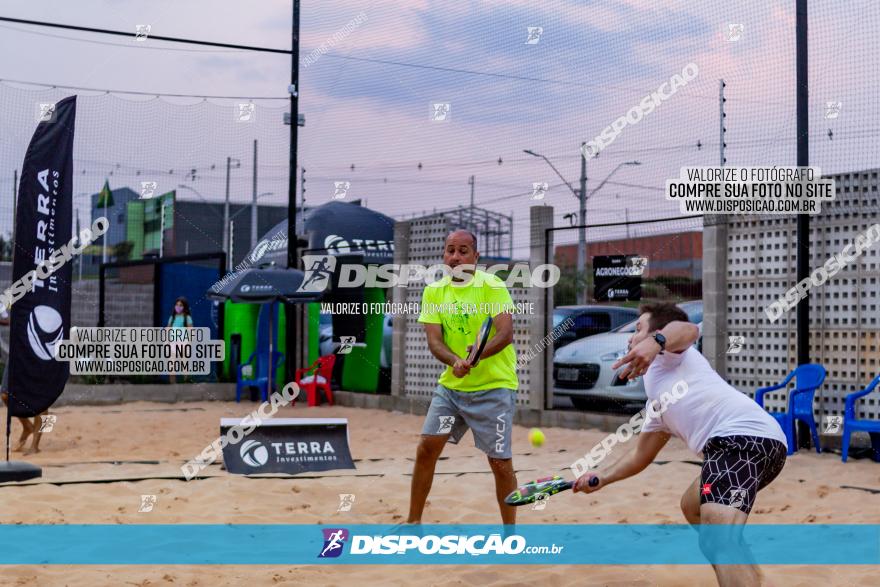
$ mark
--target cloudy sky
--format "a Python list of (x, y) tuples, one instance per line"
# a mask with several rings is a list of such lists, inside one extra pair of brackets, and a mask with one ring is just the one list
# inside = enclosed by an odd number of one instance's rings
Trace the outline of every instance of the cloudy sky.
[[(544, 203), (554, 206), (558, 224), (578, 206), (574, 197), (544, 161), (522, 153), (525, 148), (546, 155), (576, 188), (580, 171), (579, 148), (691, 62), (699, 67), (699, 75), (637, 124), (627, 126), (588, 168), (588, 191), (597, 187), (622, 162), (639, 161), (642, 165), (621, 167), (589, 201), (588, 223), (667, 217), (679, 212), (663, 198), (663, 183), (686, 165), (716, 165), (719, 160), (719, 78), (726, 81), (728, 165), (795, 165), (794, 1), (668, 0), (474, 1), (390, 0), (303, 0), (301, 57), (324, 45), (325, 51), (301, 68), (301, 109), (307, 120), (300, 133), (300, 162), (306, 169), (306, 203), (314, 206), (333, 198), (335, 181), (351, 181), (350, 198), (363, 197), (369, 206), (397, 218), (470, 203), (469, 176), (475, 176), (475, 204), (514, 217), (515, 255), (528, 253), (527, 222), (534, 182), (550, 183)], [(149, 23), (152, 34), (285, 49), (290, 47), (291, 1), (277, 0), (244, 3), (227, 0), (3, 0), (1, 16), (133, 32), (132, 39), (0, 22), (0, 98), (5, 107), (0, 115), (0, 233), (9, 230), (12, 179), (34, 127), (34, 104), (76, 93), (81, 96), (75, 157), (76, 194), (95, 192), (107, 177), (112, 187), (135, 186), (141, 178), (157, 179), (161, 189), (187, 185), (180, 197), (221, 201), (224, 193), (226, 156), (242, 160), (232, 177), (232, 201), (248, 201), (252, 194), (253, 140), (258, 140), (258, 190), (264, 203), (286, 204), (288, 129), (282, 123), (284, 98), (290, 75), (290, 56), (133, 39), (136, 25)], [(810, 45), (812, 163), (829, 172), (878, 167), (876, 89), (880, 3), (869, 0), (810, 0)], [(236, 121), (238, 102), (256, 103), (253, 123)], [(141, 95), (23, 85), (18, 82), (145, 93)], [(430, 120), (433, 103), (451, 104), (447, 121)], [(841, 103), (839, 116), (825, 117), (828, 101)], [(730, 24), (743, 25), (737, 41), (727, 37)], [(542, 27), (537, 42), (528, 43), (529, 27)], [(207, 100), (166, 95), (220, 96)]]

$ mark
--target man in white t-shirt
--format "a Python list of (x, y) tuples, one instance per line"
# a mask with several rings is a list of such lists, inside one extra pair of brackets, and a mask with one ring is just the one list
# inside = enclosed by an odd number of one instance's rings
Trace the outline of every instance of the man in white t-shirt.
[[(629, 353), (613, 364), (613, 368), (625, 366), (620, 375), (621, 379), (643, 376), (648, 402), (648, 414), (634, 450), (601, 472), (587, 472), (576, 480), (574, 491), (588, 493), (641, 472), (652, 462), (671, 436), (680, 437), (694, 453), (703, 453), (702, 471), (681, 497), (681, 508), (687, 521), (695, 526), (713, 524), (728, 525), (701, 533), (699, 545), (713, 563), (726, 554), (734, 561), (753, 560), (739, 535), (754, 504), (757, 492), (769, 484), (783, 469), (787, 451), (786, 440), (780, 425), (756, 403), (723, 380), (694, 346), (700, 331), (676, 305), (669, 303), (643, 304), (635, 333), (629, 340)], [(720, 586), (761, 585), (761, 574), (754, 563), (746, 565), (713, 564)], [(663, 400), (658, 409), (657, 399)]]

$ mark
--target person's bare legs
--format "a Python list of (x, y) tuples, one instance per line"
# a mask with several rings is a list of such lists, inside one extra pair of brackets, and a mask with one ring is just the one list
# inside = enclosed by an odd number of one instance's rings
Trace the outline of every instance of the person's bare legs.
[(39, 445), (42, 434), (41, 430), (42, 428), (42, 416), (48, 414), (48, 412), (43, 412), (45, 413), (34, 417), (33, 428), (33, 438), (31, 446), (24, 454), (34, 454), (40, 452)]
[(517, 488), (517, 481), (514, 468), (512, 463), (512, 459), (500, 459), (487, 457), (495, 479), (496, 496), (498, 503), (503, 525), (511, 525), (515, 524), (516, 518), (516, 508), (505, 503), (505, 497)]
[(695, 526), (700, 525), (700, 500), (701, 478), (699, 475), (692, 484), (691, 483), (682, 495), (680, 504), (682, 512), (688, 523)]
[(13, 450), (16, 452), (22, 451), (29, 437), (33, 432), (33, 426), (29, 418), (23, 418), (19, 417), (18, 420), (21, 424), (23, 429), (19, 438), (18, 443)]
[(417, 450), (412, 479), (409, 514), (406, 521), (407, 524), (420, 524), (426, 500), (432, 485), (436, 463), (449, 437), (448, 435), (422, 435)]
[(732, 554), (736, 558), (747, 558), (752, 564), (733, 565), (729, 564), (712, 564), (720, 587), (759, 587), (762, 583), (763, 578), (759, 568), (755, 563), (749, 548), (742, 540), (741, 533), (749, 515), (738, 509), (718, 503), (705, 503), (700, 506), (699, 522), (704, 526), (719, 524), (727, 526), (722, 532), (700, 533), (700, 549), (712, 560), (713, 554), (720, 553)]

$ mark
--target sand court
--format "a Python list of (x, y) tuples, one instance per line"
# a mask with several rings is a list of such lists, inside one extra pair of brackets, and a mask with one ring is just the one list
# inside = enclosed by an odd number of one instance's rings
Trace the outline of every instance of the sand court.
[[(414, 453), (422, 422), (422, 416), (350, 407), (282, 407), (277, 417), (341, 417), (349, 419), (350, 446), (357, 469), (307, 473), (299, 476), (268, 475), (247, 477), (228, 474), (218, 463), (208, 467), (200, 479), (185, 482), (179, 468), (218, 436), (221, 417), (240, 417), (253, 407), (247, 403), (203, 402), (173, 405), (138, 402), (120, 405), (63, 407), (52, 411), (58, 417), (52, 432), (44, 434), (40, 453), (26, 459), (43, 467), (43, 477), (17, 486), (0, 486), (0, 522), (9, 524), (396, 524), (405, 518)], [(3, 584), (85, 586), (105, 583), (140, 585), (291, 585), (310, 584), (411, 585), (413, 567), (392, 565), (311, 566), (83, 566), (2, 567)], [(759, 495), (750, 524), (880, 524), (880, 467), (867, 460), (840, 461), (839, 455), (802, 451), (790, 458), (779, 478)], [(519, 508), (518, 524), (683, 524), (678, 504), (681, 493), (699, 472), (699, 459), (674, 439), (645, 472), (608, 490), (586, 496), (567, 493), (552, 497), (543, 509)], [(715, 580), (709, 564), (697, 566), (435, 566), (427, 585), (522, 585), (549, 580), (561, 585), (680, 585), (685, 571), (690, 585), (713, 585)], [(492, 475), (483, 453), (476, 449), (469, 433), (458, 446), (447, 446), (440, 460), (425, 514), (425, 523), (495, 524), (499, 522)], [(516, 425), (513, 436), (514, 462), (520, 482), (551, 474), (571, 475), (565, 467), (608, 434), (600, 430), (544, 429), (548, 441), (539, 449), (528, 444), (528, 429)], [(876, 569), (862, 566), (776, 566), (764, 566), (768, 579), (779, 585), (874, 585)], [(340, 494), (355, 495), (350, 511), (340, 511)], [(151, 511), (141, 512), (143, 494), (156, 496)], [(611, 460), (636, 446), (632, 441), (614, 448)]]

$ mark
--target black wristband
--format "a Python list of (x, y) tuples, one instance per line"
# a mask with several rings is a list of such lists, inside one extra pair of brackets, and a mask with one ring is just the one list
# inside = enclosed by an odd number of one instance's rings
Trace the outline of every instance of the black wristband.
[(665, 351), (666, 339), (660, 332), (656, 332), (652, 337), (655, 342), (659, 345), (661, 349), (661, 353)]

